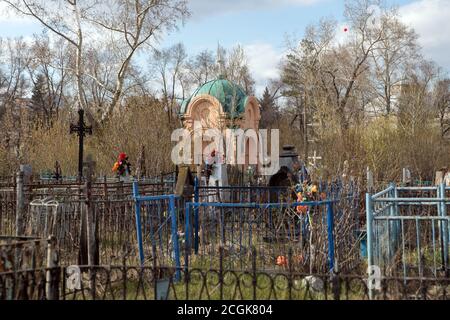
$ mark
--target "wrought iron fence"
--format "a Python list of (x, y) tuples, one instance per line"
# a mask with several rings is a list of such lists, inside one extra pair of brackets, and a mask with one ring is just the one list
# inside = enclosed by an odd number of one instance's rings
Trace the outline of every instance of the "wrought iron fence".
[[(153, 267), (121, 266), (74, 267), (28, 270), (0, 273), (0, 300), (42, 300), (46, 299), (73, 300), (243, 300), (370, 300), (368, 282), (364, 276), (356, 275), (305, 274), (293, 272), (288, 269), (264, 272), (255, 269), (245, 270), (213, 269), (181, 269), (182, 278), (178, 281), (175, 268)], [(372, 300), (449, 300), (450, 278), (389, 278), (385, 277), (380, 280), (380, 288), (373, 293)]]

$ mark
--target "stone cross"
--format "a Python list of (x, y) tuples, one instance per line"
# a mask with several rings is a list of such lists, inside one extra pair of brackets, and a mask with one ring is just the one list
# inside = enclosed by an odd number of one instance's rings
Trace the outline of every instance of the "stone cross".
[(78, 180), (81, 181), (83, 177), (83, 160), (84, 142), (84, 138), (87, 134), (92, 135), (92, 126), (86, 126), (84, 122), (84, 111), (85, 110), (81, 109), (78, 111), (79, 117), (78, 124), (71, 124), (70, 129), (70, 134), (74, 134), (75, 133), (78, 135), (79, 139), (79, 149), (78, 170)]

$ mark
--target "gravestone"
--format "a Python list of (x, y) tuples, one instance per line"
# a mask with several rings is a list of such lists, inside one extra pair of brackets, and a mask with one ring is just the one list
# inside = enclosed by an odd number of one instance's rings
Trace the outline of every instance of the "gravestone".
[(450, 187), (450, 171), (448, 171), (444, 177), (444, 182), (446, 186)]
[(412, 182), (411, 177), (411, 173), (409, 169), (407, 168), (403, 168), (403, 172), (402, 174), (403, 178), (402, 180), (403, 184), (405, 184), (406, 185), (411, 183)]
[(437, 186), (443, 183), (444, 182), (444, 178), (447, 170), (447, 168), (443, 168), (436, 172), (435, 177), (435, 185)]
[(178, 175), (176, 183), (175, 192), (176, 195), (182, 197), (187, 198), (191, 197), (194, 191), (194, 178), (191, 170), (190, 167), (185, 165), (186, 166), (180, 166), (178, 170)]
[[(227, 187), (228, 185), (227, 166), (223, 164), (216, 164), (213, 168), (212, 173), (209, 179), (209, 187)], [(229, 191), (220, 190), (218, 194), (217, 193), (212, 197), (208, 200), (211, 202), (225, 202), (229, 201), (230, 195)]]
[(371, 168), (367, 167), (367, 190), (370, 194), (374, 189), (374, 179), (373, 172), (369, 169)]
[[(274, 175), (269, 179), (269, 187), (287, 187), (295, 185), (299, 182), (298, 177), (295, 171), (296, 167), (300, 168), (301, 166), (297, 153), (294, 146), (288, 145), (283, 147), (283, 151), (280, 155), (280, 170)], [(279, 192), (274, 192), (270, 191), (270, 201), (273, 203), (278, 201)], [(296, 199), (294, 192), (291, 198)]]
[(295, 146), (289, 145), (287, 145), (283, 147), (283, 151), (280, 155), (280, 167), (287, 167), (290, 171), (294, 171), (294, 165), (295, 163), (299, 163), (298, 156), (299, 156), (297, 152), (296, 151)]
[(79, 257), (78, 255), (79, 265), (90, 265), (88, 266), (99, 265), (100, 259), (99, 248), (98, 225), (92, 197), (92, 184), (95, 167), (95, 163), (92, 159), (92, 155), (88, 155), (87, 161), (83, 163), (86, 168), (86, 182), (84, 188), (85, 203), (82, 205), (80, 229), (80, 236)]
[(24, 184), (30, 184), (32, 179), (32, 166), (30, 165), (20, 165), (20, 171), (23, 172), (23, 180)]

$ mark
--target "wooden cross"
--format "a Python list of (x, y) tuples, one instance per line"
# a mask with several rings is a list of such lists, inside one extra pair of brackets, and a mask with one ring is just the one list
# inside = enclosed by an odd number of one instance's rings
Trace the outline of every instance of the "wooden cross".
[(308, 157), (308, 159), (313, 161), (314, 162), (310, 162), (310, 165), (314, 167), (316, 167), (317, 163), (317, 160), (322, 160), (322, 157), (317, 156), (317, 151), (314, 151), (314, 156), (312, 157)]
[(83, 174), (83, 160), (84, 142), (84, 138), (87, 134), (92, 135), (92, 126), (86, 126), (84, 122), (84, 111), (85, 110), (81, 109), (78, 111), (79, 117), (78, 124), (71, 124), (70, 129), (70, 134), (76, 133), (78, 135), (79, 139), (79, 148), (78, 171), (78, 180), (82, 182)]

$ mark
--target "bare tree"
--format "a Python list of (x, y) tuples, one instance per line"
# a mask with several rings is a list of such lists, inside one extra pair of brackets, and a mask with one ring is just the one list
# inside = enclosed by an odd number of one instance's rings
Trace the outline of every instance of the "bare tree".
[(29, 82), (27, 78), (27, 68), (30, 62), (29, 47), (21, 37), (16, 39), (10, 39), (1, 42), (0, 52), (3, 63), (0, 67), (0, 123), (1, 127), (0, 134), (0, 139), (4, 148), (12, 152), (14, 161), (20, 160), (24, 156), (22, 151), (23, 143), (27, 136), (28, 122), (28, 101), (25, 97), (29, 86)]
[(154, 52), (150, 62), (151, 70), (158, 75), (157, 78), (158, 82), (161, 82), (162, 100), (167, 112), (169, 125), (172, 121), (177, 103), (177, 93), (179, 90), (183, 90), (183, 74), (185, 71), (185, 65), (187, 57), (186, 51), (184, 45), (179, 43), (171, 47), (160, 50), (154, 50)]
[(41, 35), (35, 35), (30, 50), (30, 62), (27, 68), (30, 81), (34, 87), (41, 86), (40, 91), (45, 91), (45, 101), (41, 101), (36, 111), (44, 114), (44, 122), (47, 126), (51, 126), (55, 117), (58, 118), (60, 108), (65, 104), (66, 92), (70, 86), (71, 78), (66, 68), (70, 63), (70, 50), (62, 38), (52, 43), (47, 35), (43, 34)]
[(212, 51), (204, 50), (190, 59), (188, 62), (187, 67), (188, 68), (192, 84), (198, 87), (202, 85), (216, 76), (216, 70), (215, 57)]
[(432, 62), (424, 60), (413, 66), (407, 71), (406, 80), (402, 83), (399, 98), (399, 108), (398, 115), (400, 127), (407, 135), (413, 136), (419, 131), (423, 130), (431, 122), (436, 120), (436, 113), (432, 103), (432, 90), (433, 84), (436, 80), (438, 75), (438, 70), (436, 65)]
[[(342, 131), (346, 131), (349, 127), (351, 120), (359, 117), (369, 99), (357, 97), (356, 92), (363, 93), (367, 92), (361, 87), (367, 85), (367, 74), (370, 70), (370, 63), (369, 58), (385, 36), (383, 26), (372, 26), (373, 13), (369, 10), (371, 5), (378, 2), (364, 0), (346, 1), (345, 17), (349, 23), (351, 32), (345, 43), (339, 44), (336, 37), (337, 22), (327, 19), (322, 19), (318, 25), (309, 27), (300, 46), (292, 50), (284, 70), (284, 82), (288, 84), (288, 95), (299, 101), (299, 95), (308, 100), (304, 104), (316, 107), (323, 105), (333, 106), (332, 112), (338, 117)], [(304, 96), (303, 92), (311, 91), (313, 87), (315, 92)], [(298, 73), (299, 69), (305, 73)]]
[(228, 50), (219, 44), (216, 51), (216, 54), (210, 51), (203, 51), (191, 58), (187, 64), (187, 68), (192, 78), (192, 81), (195, 85), (200, 86), (209, 81), (222, 77), (240, 86), (245, 90), (247, 94), (253, 94), (255, 82), (250, 72), (248, 61), (244, 48), (240, 45), (238, 45)]
[(450, 79), (446, 78), (446, 79), (439, 80), (435, 86), (433, 94), (433, 98), (434, 104), (438, 114), (441, 133), (441, 135), (444, 139), (450, 132)]
[[(177, 27), (179, 21), (184, 19), (188, 14), (185, 0), (125, 0), (99, 1), (55, 0), (51, 1), (35, 0), (3, 0), (15, 11), (35, 19), (47, 29), (64, 39), (75, 48), (76, 55), (74, 73), (76, 78), (78, 101), (81, 107), (87, 109), (88, 104), (86, 100), (85, 89), (85, 78), (89, 78), (111, 93), (111, 98), (102, 115), (102, 120), (106, 120), (120, 105), (123, 97), (126, 79), (131, 67), (133, 58), (138, 50), (151, 41), (157, 39), (164, 32)], [(114, 53), (113, 83), (106, 82), (95, 74), (88, 73), (86, 69), (88, 50), (101, 50), (102, 46)]]
[(417, 36), (415, 32), (400, 21), (396, 10), (386, 10), (381, 20), (383, 24), (383, 36), (381, 40), (375, 47), (371, 54), (374, 72), (374, 84), (375, 92), (381, 101), (384, 113), (388, 115), (391, 113), (396, 96), (398, 96), (398, 89), (405, 78), (405, 72), (409, 65), (416, 63), (419, 59), (419, 48), (417, 44)]

